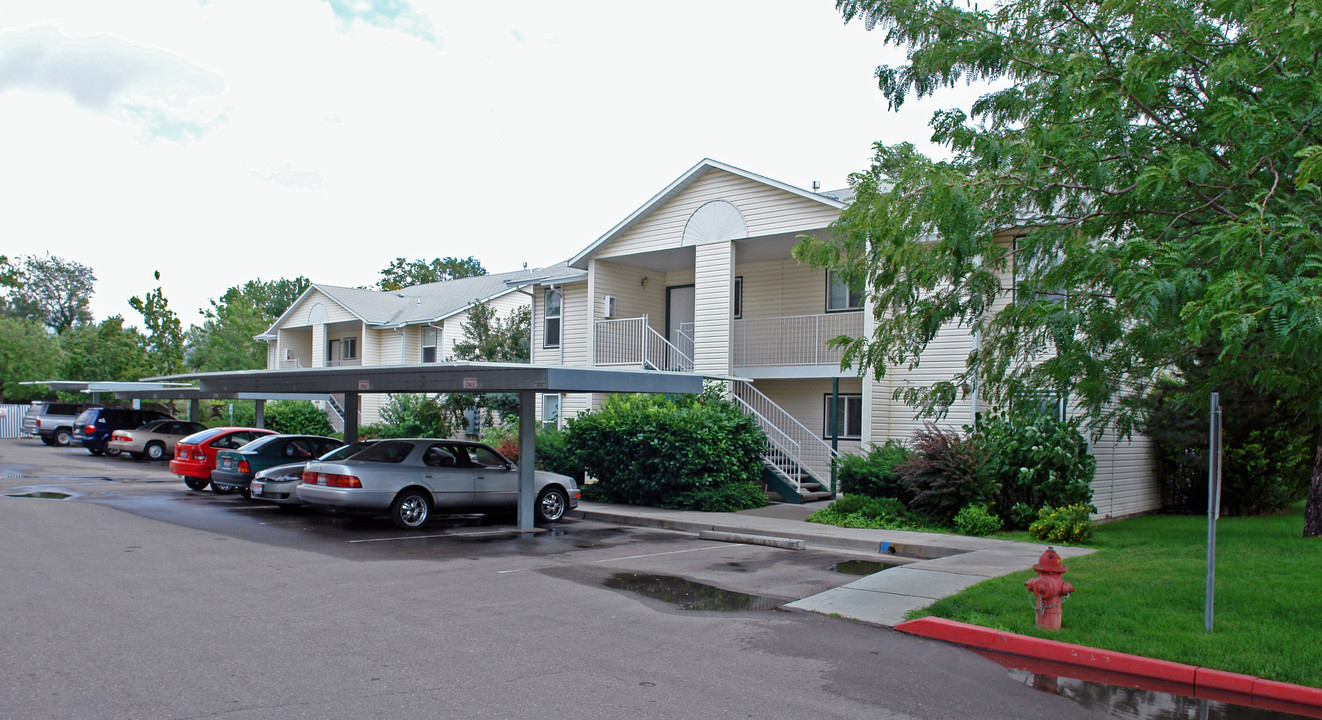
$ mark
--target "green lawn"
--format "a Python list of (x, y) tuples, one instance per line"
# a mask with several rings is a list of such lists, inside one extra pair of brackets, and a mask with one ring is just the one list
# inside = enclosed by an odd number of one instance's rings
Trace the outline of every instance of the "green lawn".
[(1214, 633), (1204, 634), (1206, 523), (1205, 516), (1150, 516), (1101, 525), (1089, 545), (1098, 549), (1097, 554), (1065, 560), (1069, 570), (1065, 576), (1078, 590), (1064, 605), (1063, 628), (1058, 634), (1037, 630), (1025, 581), (1035, 573), (1028, 571), (990, 580), (911, 614), (911, 618), (929, 615), (1031, 635), (1322, 688), (1322, 538), (1302, 540), (1303, 512), (1301, 503), (1286, 514), (1254, 518), (1221, 518), (1218, 523)]

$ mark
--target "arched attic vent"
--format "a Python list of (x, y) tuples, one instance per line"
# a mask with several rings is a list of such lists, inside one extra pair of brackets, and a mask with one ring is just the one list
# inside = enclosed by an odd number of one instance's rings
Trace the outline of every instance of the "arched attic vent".
[(692, 246), (744, 238), (748, 236), (747, 226), (741, 213), (733, 204), (723, 200), (713, 200), (702, 205), (690, 215), (683, 232), (681, 246)]
[(325, 325), (328, 321), (328, 312), (322, 304), (318, 303), (312, 306), (308, 312), (308, 325)]

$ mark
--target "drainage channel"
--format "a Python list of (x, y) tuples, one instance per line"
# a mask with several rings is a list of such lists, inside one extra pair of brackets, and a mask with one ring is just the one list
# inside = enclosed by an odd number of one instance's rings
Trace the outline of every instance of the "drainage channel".
[(973, 650), (1007, 668), (1010, 679), (1039, 691), (1067, 698), (1106, 717), (1139, 720), (1285, 720), (1300, 718), (1322, 718), (1322, 708), (1222, 692), (1215, 698), (1199, 697), (1192, 687), (1180, 684), (1044, 661), (982, 650)]

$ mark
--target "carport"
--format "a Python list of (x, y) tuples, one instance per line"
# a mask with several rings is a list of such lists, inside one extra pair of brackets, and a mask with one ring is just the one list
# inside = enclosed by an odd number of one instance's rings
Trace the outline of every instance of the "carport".
[(518, 530), (533, 531), (535, 443), (535, 393), (701, 393), (703, 377), (692, 373), (551, 366), (504, 363), (455, 362), (408, 365), (301, 368), (288, 370), (258, 370), (172, 375), (147, 380), (162, 382), (197, 381), (197, 397), (260, 397), (268, 399), (311, 394), (344, 394), (345, 442), (357, 441), (359, 396), (364, 393), (516, 393), (519, 397), (519, 451)]

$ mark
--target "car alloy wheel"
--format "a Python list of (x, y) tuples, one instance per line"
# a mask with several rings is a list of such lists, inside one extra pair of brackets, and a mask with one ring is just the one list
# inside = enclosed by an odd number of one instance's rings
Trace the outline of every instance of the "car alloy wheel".
[(145, 447), (145, 451), (146, 457), (150, 460), (157, 461), (161, 460), (165, 454), (165, 450), (163, 444), (154, 442)]
[(396, 526), (403, 529), (417, 529), (425, 523), (429, 515), (430, 509), (430, 503), (424, 494), (416, 490), (405, 490), (393, 502), (391, 510), (391, 519)]
[(540, 495), (535, 506), (538, 520), (545, 522), (554, 522), (559, 520), (563, 517), (568, 505), (567, 497), (562, 489), (552, 487), (544, 490)]

